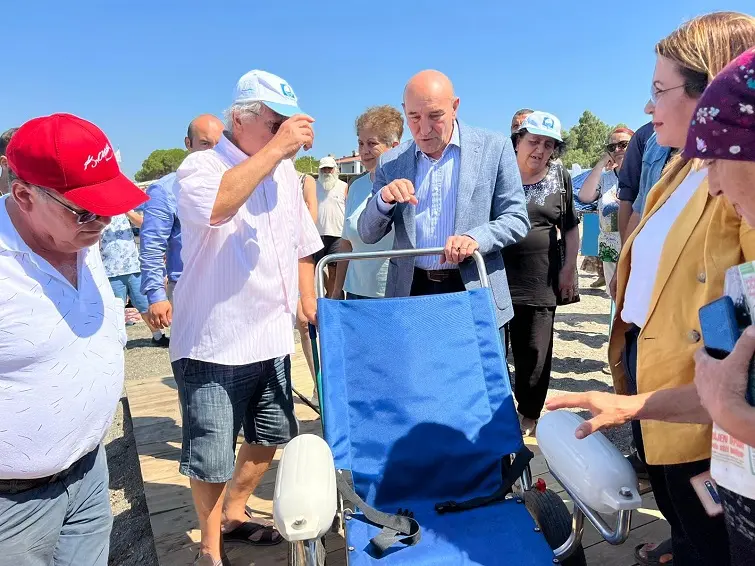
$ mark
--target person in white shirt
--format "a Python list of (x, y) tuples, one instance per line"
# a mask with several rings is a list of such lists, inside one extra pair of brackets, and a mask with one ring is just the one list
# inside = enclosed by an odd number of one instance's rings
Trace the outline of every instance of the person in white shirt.
[[(403, 133), (403, 118), (400, 112), (391, 106), (386, 105), (370, 108), (357, 118), (356, 125), (359, 154), (362, 163), (369, 173), (358, 178), (351, 184), (346, 201), (346, 210), (342, 238), (341, 250), (347, 252), (385, 251), (393, 248), (394, 239), (392, 231), (376, 244), (365, 244), (359, 235), (357, 225), (360, 214), (364, 210), (371, 195), (379, 156), (389, 149), (398, 146)], [(334, 297), (340, 297), (345, 289), (347, 299), (375, 298), (384, 296), (388, 267), (388, 258), (383, 260), (364, 260), (338, 262)]]
[(13, 135), (17, 130), (19, 128), (11, 128), (0, 134), (0, 196), (9, 193), (8, 169), (6, 153), (7, 147)]
[(6, 151), (10, 194), (0, 198), (0, 458), (0, 566), (107, 566), (112, 518), (108, 492), (109, 478), (103, 441), (123, 390), (125, 337), (124, 304), (112, 294), (99, 252), (100, 234), (113, 217), (146, 202), (147, 196), (121, 173), (108, 138), (93, 124), (66, 113), (29, 120), (15, 133)]
[[(341, 236), (343, 231), (345, 216), (345, 205), (348, 192), (348, 185), (343, 181), (339, 179), (337, 163), (333, 157), (327, 156), (320, 160), (316, 188), (318, 207), (318, 214), (317, 227), (322, 239), (323, 249), (314, 256), (316, 262), (327, 255), (341, 251)], [(333, 297), (336, 278), (336, 264), (328, 264), (327, 278), (325, 282), (327, 297)]]
[[(176, 172), (178, 217), (181, 222), (183, 271), (174, 291), (174, 313), (170, 352), (183, 418), (183, 445), (179, 472), (189, 477), (201, 531), (201, 547), (194, 564), (205, 566), (221, 566), (223, 558), (222, 540), (233, 540), (255, 545), (279, 544), (283, 538), (271, 525), (246, 516), (245, 504), (272, 460), (277, 446), (287, 442), (299, 432), (293, 405), (289, 355), (294, 352), (293, 328), (299, 290), (302, 310), (309, 321), (315, 322), (314, 263), (311, 256), (323, 246), (305, 203), (291, 158), (302, 148), (309, 149), (313, 142), (312, 118), (300, 113), (294, 91), (284, 79), (257, 69), (244, 75), (237, 83), (234, 101), (227, 113), (227, 129), (214, 149), (190, 154)], [(235, 441), (243, 422), (245, 439), (235, 463)]]

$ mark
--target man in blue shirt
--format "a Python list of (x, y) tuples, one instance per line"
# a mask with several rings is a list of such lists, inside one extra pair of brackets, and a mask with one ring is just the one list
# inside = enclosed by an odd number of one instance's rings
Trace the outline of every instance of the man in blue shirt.
[(648, 123), (640, 128), (630, 142), (622, 168), (619, 175), (619, 198), (621, 202), (619, 220), (622, 242), (631, 234), (638, 225), (643, 212), (645, 200), (650, 190), (659, 180), (663, 169), (673, 153), (671, 148), (663, 147), (658, 144), (652, 123)]
[(619, 218), (619, 227), (622, 241), (627, 237), (626, 229), (632, 212), (633, 204), (638, 197), (643, 157), (648, 140), (654, 135), (654, 129), (651, 121), (638, 129), (630, 141), (618, 179), (618, 195), (620, 203)]
[[(147, 297), (149, 307), (145, 317), (157, 330), (169, 327), (172, 321), (172, 292), (183, 268), (181, 257), (181, 228), (177, 213), (177, 205), (173, 187), (176, 173), (170, 173), (149, 186), (146, 192), (150, 199), (144, 206), (144, 216), (140, 234), (141, 290)], [(185, 140), (185, 146), (189, 152), (200, 151), (212, 148), (218, 143), (224, 128), (223, 123), (214, 116), (206, 114), (196, 118), (190, 123)]]

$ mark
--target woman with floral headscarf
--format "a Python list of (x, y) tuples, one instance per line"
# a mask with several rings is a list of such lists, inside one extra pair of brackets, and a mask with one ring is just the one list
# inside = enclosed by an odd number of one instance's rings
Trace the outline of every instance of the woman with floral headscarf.
[[(755, 47), (733, 61), (711, 83), (699, 101), (696, 115), (688, 134), (685, 157), (703, 159), (709, 171), (709, 193), (714, 196), (723, 195), (750, 225), (755, 225)], [(706, 408), (714, 423), (714, 438), (722, 432), (732, 437), (728, 444), (745, 444), (744, 454), (752, 454), (755, 446), (755, 409), (747, 403), (745, 395), (749, 365), (755, 351), (755, 327), (744, 332), (733, 352), (722, 360), (712, 359), (703, 348), (697, 352), (695, 382), (701, 403)], [(711, 474), (718, 484), (728, 532), (733, 565), (752, 564), (752, 554), (755, 549), (755, 477), (750, 471), (731, 464), (724, 453), (719, 457), (715, 450), (711, 465)]]

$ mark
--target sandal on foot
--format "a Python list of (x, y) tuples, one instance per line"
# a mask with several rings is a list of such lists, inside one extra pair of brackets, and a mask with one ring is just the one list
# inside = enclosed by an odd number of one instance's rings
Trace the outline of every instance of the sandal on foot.
[[(641, 544), (635, 547), (634, 556), (638, 563), (644, 566), (673, 566), (672, 545), (670, 538), (659, 543), (647, 543)], [(662, 561), (662, 558), (667, 555), (672, 557), (666, 561)], [(641, 553), (644, 549), (644, 558)]]
[(227, 557), (223, 556), (221, 560), (215, 562), (209, 554), (204, 554), (198, 553), (195, 559), (192, 566), (230, 566), (231, 564)]
[[(254, 546), (273, 546), (281, 543), (283, 538), (274, 526), (252, 521), (248, 521), (231, 530), (222, 534), (224, 542), (240, 542)], [(260, 532), (262, 533), (258, 540), (254, 540), (250, 537)]]

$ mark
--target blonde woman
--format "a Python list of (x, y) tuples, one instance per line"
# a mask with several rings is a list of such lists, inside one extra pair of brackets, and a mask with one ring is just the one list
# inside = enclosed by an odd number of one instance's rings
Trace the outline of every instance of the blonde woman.
[[(690, 485), (691, 478), (710, 469), (711, 428), (710, 423), (708, 414), (701, 405), (694, 384), (694, 355), (701, 345), (698, 309), (722, 295), (725, 271), (730, 266), (755, 259), (755, 233), (726, 200), (709, 197), (707, 171), (699, 161), (688, 162), (678, 155), (648, 197), (643, 220), (622, 249), (617, 274), (617, 315), (610, 338), (609, 357), (617, 395), (596, 392), (563, 396), (548, 403), (548, 408), (581, 407), (592, 411), (593, 419), (579, 426), (576, 435), (580, 438), (596, 430), (632, 421), (635, 444), (646, 463), (658, 507), (670, 524), (675, 565), (730, 565), (728, 539), (722, 517), (708, 517)], [(656, 45), (657, 60), (647, 112), (652, 115), (659, 145), (683, 148), (694, 115), (696, 103), (707, 85), (731, 60), (755, 44), (755, 17), (731, 12), (720, 12), (692, 19)]]

